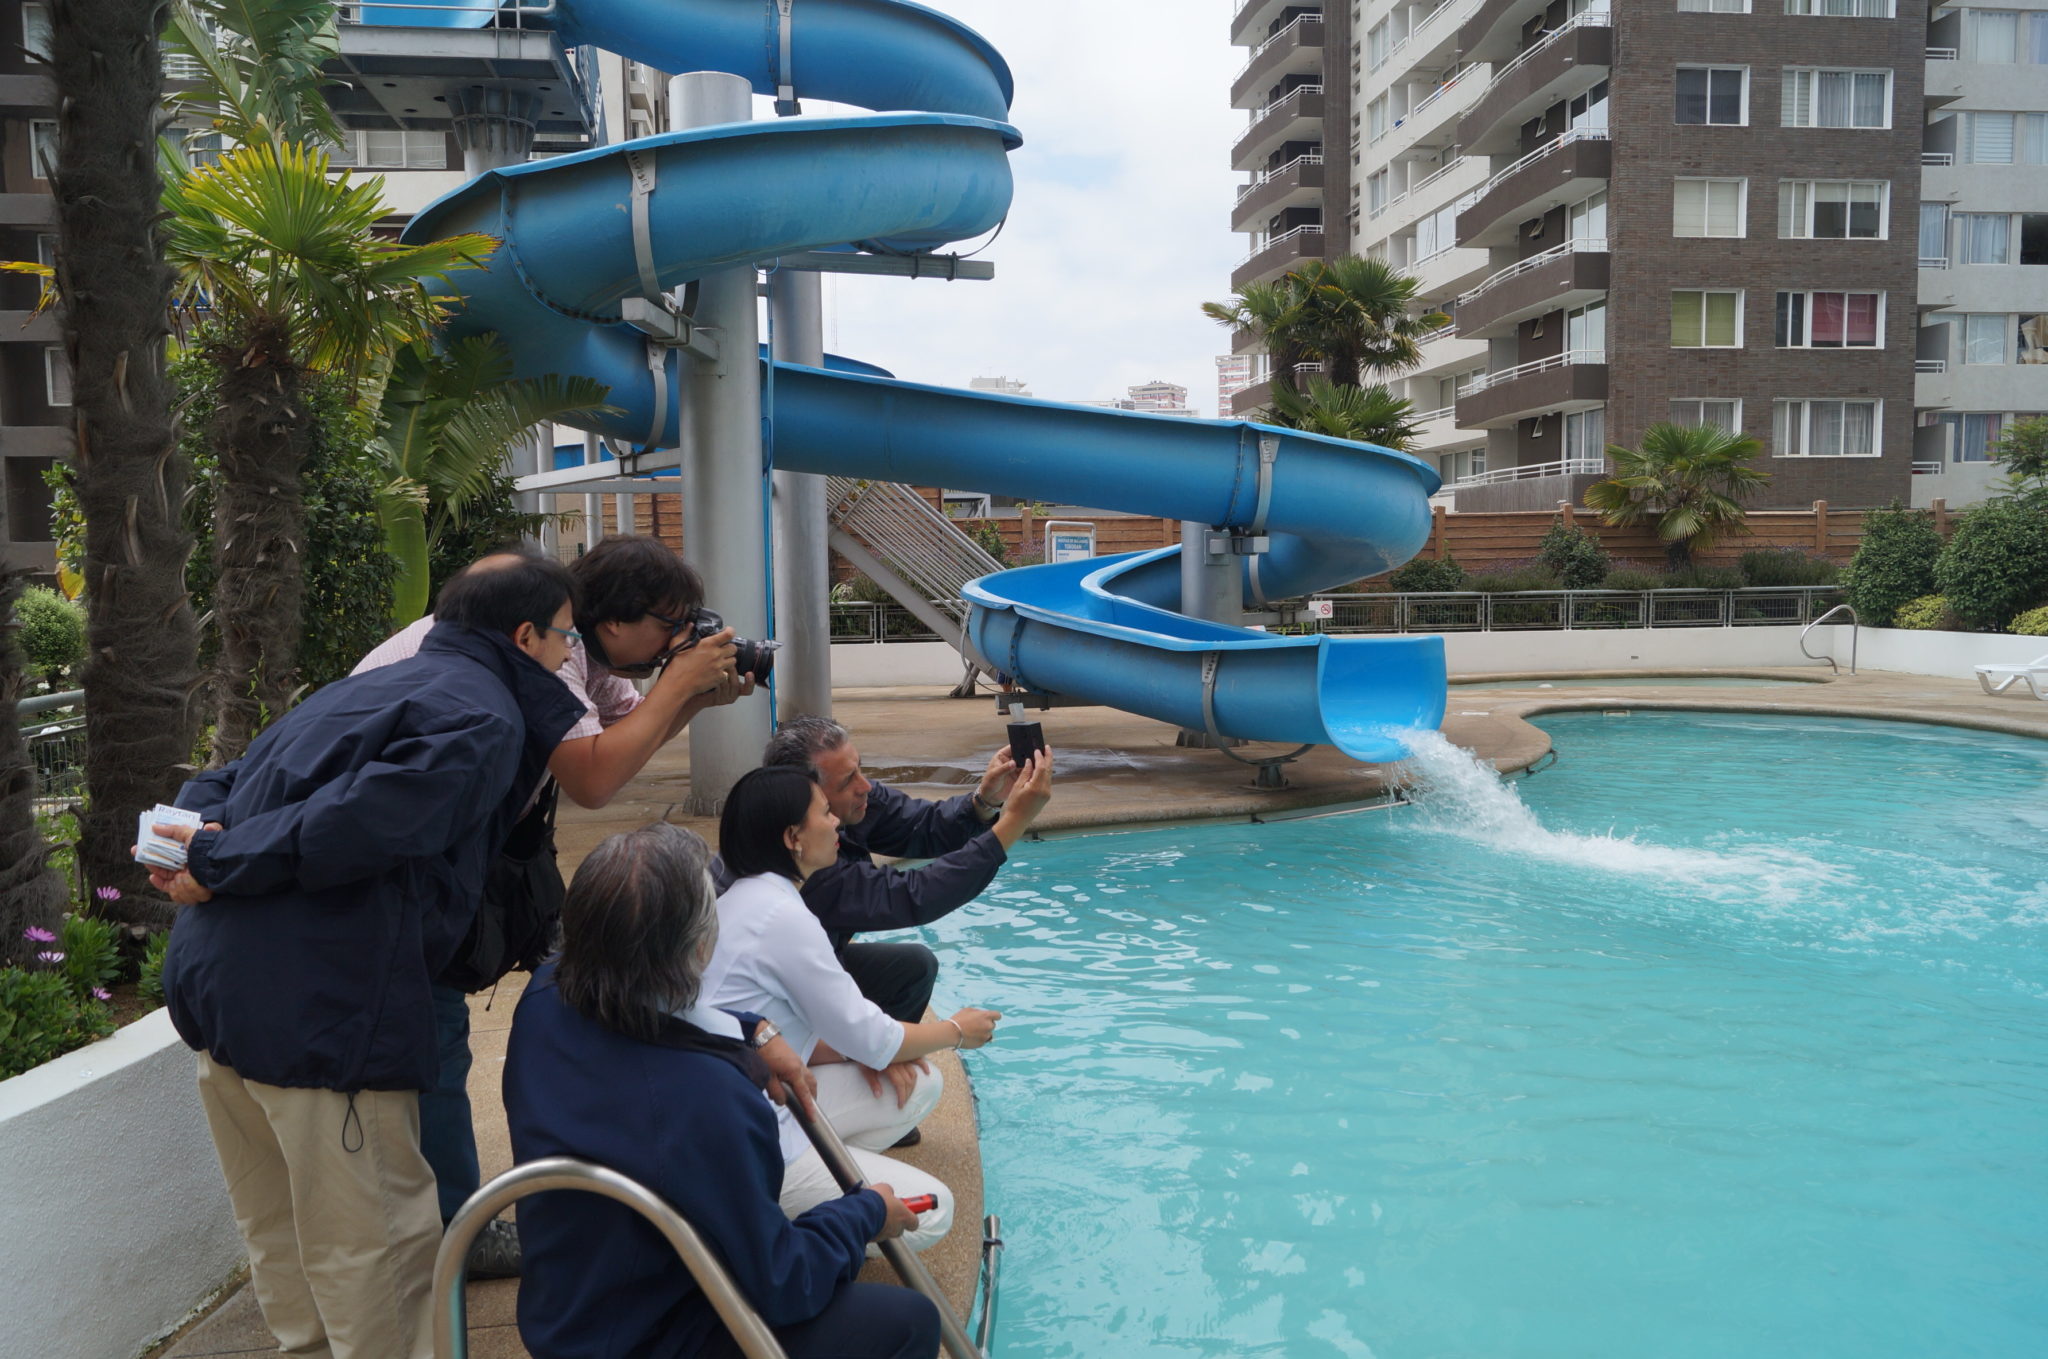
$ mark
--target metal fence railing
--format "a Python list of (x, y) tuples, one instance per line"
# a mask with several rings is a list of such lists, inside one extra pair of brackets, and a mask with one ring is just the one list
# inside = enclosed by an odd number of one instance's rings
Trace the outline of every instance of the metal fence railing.
[[(1838, 586), (1786, 586), (1716, 590), (1700, 589), (1536, 591), (1488, 594), (1473, 592), (1413, 593), (1334, 593), (1314, 597), (1331, 605), (1329, 619), (1306, 617), (1306, 600), (1285, 601), (1278, 610), (1289, 621), (1270, 628), (1277, 633), (1335, 635), (1499, 631), (1770, 626), (1804, 626), (1843, 599)], [(893, 642), (941, 640), (897, 604), (833, 604), (833, 642)]]
[(82, 691), (39, 696), (17, 702), (16, 718), (25, 741), (36, 782), (35, 801), (61, 801), (81, 796), (84, 790), (85, 724)]

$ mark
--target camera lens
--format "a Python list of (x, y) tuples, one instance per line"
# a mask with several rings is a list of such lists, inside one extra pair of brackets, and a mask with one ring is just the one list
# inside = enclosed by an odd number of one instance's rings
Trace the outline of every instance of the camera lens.
[(774, 641), (757, 641), (735, 636), (735, 673), (751, 677), (757, 684), (766, 683), (772, 672), (775, 654), (781, 647), (782, 643)]

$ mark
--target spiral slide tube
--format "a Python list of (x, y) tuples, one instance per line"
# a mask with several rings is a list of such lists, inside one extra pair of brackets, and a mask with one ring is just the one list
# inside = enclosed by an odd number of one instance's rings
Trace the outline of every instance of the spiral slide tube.
[[(411, 241), (481, 230), (503, 242), (483, 270), (455, 276), (463, 297), (456, 333), (499, 332), (521, 373), (576, 372), (609, 384), (618, 413), (597, 424), (600, 432), (655, 448), (678, 442), (677, 355), (650, 352), (642, 335), (620, 321), (621, 299), (679, 286), (708, 271), (808, 250), (849, 247), (918, 254), (992, 230), (1010, 209), (1009, 71), (984, 41), (948, 17), (901, 0), (794, 0), (785, 25), (777, 0), (557, 0), (553, 20), (568, 41), (602, 46), (662, 70), (728, 70), (768, 95), (791, 92), (889, 113), (710, 126), (488, 172), (427, 208), (406, 231)], [(790, 470), (976, 489), (1196, 521), (1270, 537), (1271, 551), (1246, 560), (1247, 598), (1264, 602), (1341, 585), (1404, 562), (1425, 544), (1437, 474), (1419, 460), (1384, 449), (1242, 422), (1185, 420), (912, 384), (868, 374), (776, 364), (772, 381), (775, 465)], [(1178, 548), (1004, 572), (973, 582), (971, 634), (980, 653), (1026, 686), (1241, 739), (1331, 744), (1362, 761), (1401, 759), (1400, 729), (1438, 725), (1447, 696), (1441, 638), (1280, 637), (1180, 615)]]

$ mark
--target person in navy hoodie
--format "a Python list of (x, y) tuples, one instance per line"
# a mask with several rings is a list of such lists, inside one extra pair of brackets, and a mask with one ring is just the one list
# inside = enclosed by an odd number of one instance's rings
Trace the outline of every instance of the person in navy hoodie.
[(501, 554), (476, 563), (442, 589), (435, 627), (414, 659), (326, 686), (268, 727), (240, 760), (187, 782), (176, 804), (204, 817), (203, 829), (156, 828), (189, 844), (184, 870), (151, 872), (152, 881), (182, 906), (162, 973), (167, 1005), (179, 1035), (199, 1053), (199, 1088), (266, 1322), (286, 1353), (341, 1359), (431, 1359), (430, 1276), (442, 1229), (433, 1176), (420, 1150), (418, 1093), (435, 1085), (438, 1063), (430, 981), (446, 963), (474, 917), (485, 871), (543, 778), (550, 755), (582, 709), (554, 674), (568, 654), (576, 585), (562, 564), (538, 555)]
[[(869, 1241), (897, 1237), (915, 1219), (886, 1183), (830, 1198), (791, 1221), (778, 1206), (784, 1158), (755, 1046), (773, 1037), (772, 1025), (700, 1006), (701, 980), (719, 930), (706, 844), (689, 830), (659, 823), (606, 839), (581, 865), (563, 904), (563, 953), (535, 974), (514, 1014), (502, 1087), (515, 1162), (565, 1155), (607, 1165), (656, 1192), (707, 1238), (739, 1289), (793, 1359), (932, 1359), (940, 1344), (937, 1312), (928, 1298), (904, 1288), (855, 1282)], [(517, 1305), (521, 1339), (535, 1359), (731, 1359), (742, 1353), (676, 1253), (650, 1223), (622, 1204), (588, 1192), (554, 1191), (529, 1197), (518, 1207), (525, 1266)]]

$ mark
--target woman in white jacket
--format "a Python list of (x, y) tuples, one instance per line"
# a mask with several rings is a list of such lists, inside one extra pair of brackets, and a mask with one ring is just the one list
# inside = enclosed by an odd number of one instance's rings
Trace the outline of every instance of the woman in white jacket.
[[(836, 861), (839, 828), (812, 770), (785, 767), (756, 769), (740, 779), (729, 793), (720, 822), (720, 856), (736, 880), (718, 900), (719, 938), (703, 983), (708, 1005), (765, 1016), (815, 1071), (817, 1104), (838, 1130), (867, 1179), (890, 1183), (903, 1198), (932, 1193), (938, 1203), (904, 1239), (917, 1250), (929, 1249), (949, 1228), (953, 1209), (951, 1191), (933, 1176), (881, 1154), (917, 1125), (935, 1106), (942, 1090), (942, 1076), (921, 1058), (940, 1049), (978, 1048), (991, 1040), (998, 1012), (965, 1007), (946, 1019), (909, 1023), (893, 1019), (865, 998), (835, 956), (828, 937), (799, 894), (802, 880)], [(786, 1166), (780, 1206), (793, 1217), (842, 1191), (785, 1112), (781, 1131)]]

